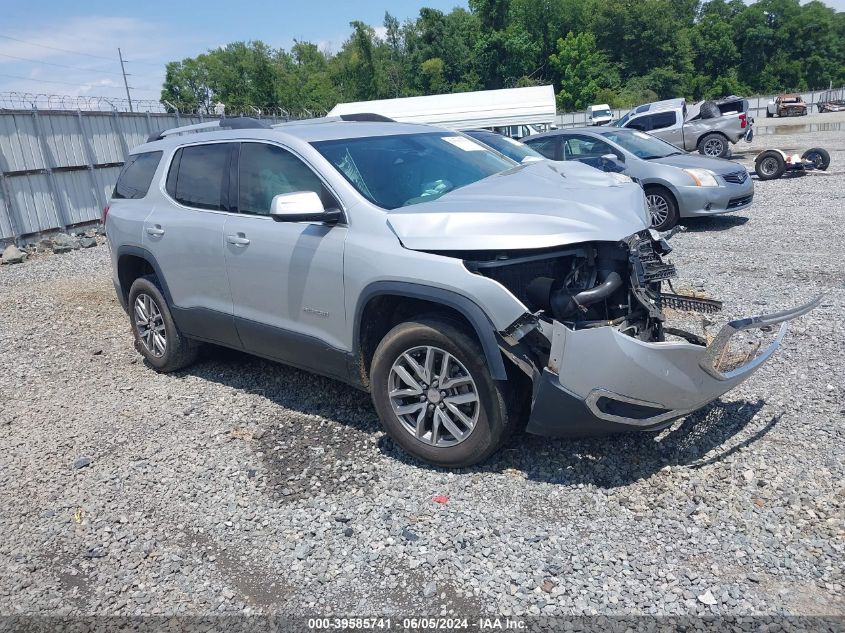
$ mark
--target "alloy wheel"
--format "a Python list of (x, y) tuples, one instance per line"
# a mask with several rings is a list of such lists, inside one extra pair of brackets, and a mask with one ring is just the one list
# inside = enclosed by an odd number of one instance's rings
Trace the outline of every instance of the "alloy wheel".
[(723, 152), (724, 148), (723, 141), (716, 139), (710, 139), (705, 142), (704, 147), (704, 154), (708, 156), (717, 157), (721, 156)]
[(475, 382), (467, 369), (455, 356), (440, 348), (432, 346), (419, 346), (410, 349), (401, 354), (392, 365), (388, 380), (388, 394), (392, 409), (406, 431), (425, 444), (438, 447), (454, 446), (466, 440), (475, 428), (480, 412), (480, 402)]
[(139, 339), (149, 354), (155, 357), (161, 357), (165, 354), (167, 347), (166, 329), (161, 311), (156, 302), (149, 294), (141, 293), (136, 297), (134, 305), (135, 326), (137, 330)]
[(669, 204), (663, 195), (656, 194), (649, 194), (647, 197), (647, 201), (651, 217), (651, 224), (656, 227), (663, 224), (669, 218)]

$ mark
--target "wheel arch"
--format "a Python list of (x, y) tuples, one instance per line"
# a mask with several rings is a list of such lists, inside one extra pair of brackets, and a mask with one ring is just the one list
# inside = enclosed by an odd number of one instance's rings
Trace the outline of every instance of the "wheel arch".
[(124, 308), (128, 303), (129, 292), (132, 284), (137, 278), (150, 274), (154, 274), (169, 305), (173, 305), (172, 298), (168, 288), (166, 280), (158, 263), (150, 251), (138, 246), (124, 245), (117, 248), (117, 269), (119, 285), (119, 290)]
[(696, 148), (699, 148), (703, 139), (708, 136), (715, 135), (721, 136), (724, 140), (730, 146), (731, 142), (729, 137), (723, 131), (719, 130), (710, 130), (705, 132), (698, 137), (696, 141)]
[(643, 182), (643, 189), (647, 196), (647, 189), (661, 189), (670, 195), (680, 214), (681, 208), (679, 201), (679, 196), (677, 190), (671, 183), (661, 180), (652, 180)]
[(371, 361), (377, 345), (387, 332), (404, 319), (398, 318), (409, 309), (422, 311), (415, 313), (439, 313), (463, 322), (476, 337), (481, 345), (492, 377), (496, 380), (508, 380), (508, 375), (496, 336), (496, 330), (484, 312), (476, 303), (464, 296), (449, 290), (415, 283), (394, 281), (379, 281), (368, 285), (360, 295), (355, 309), (353, 339), (353, 358), (358, 367), (362, 383), (368, 386)]

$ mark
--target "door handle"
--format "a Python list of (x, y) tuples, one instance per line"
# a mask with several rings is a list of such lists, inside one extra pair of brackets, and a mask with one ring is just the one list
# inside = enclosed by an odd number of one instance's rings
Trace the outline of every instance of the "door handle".
[(227, 242), (236, 246), (244, 247), (250, 244), (250, 240), (245, 237), (243, 233), (240, 233), (236, 235), (230, 235), (226, 236)]
[(147, 227), (146, 230), (147, 234), (154, 236), (161, 236), (165, 234), (165, 231), (158, 226), (152, 227)]

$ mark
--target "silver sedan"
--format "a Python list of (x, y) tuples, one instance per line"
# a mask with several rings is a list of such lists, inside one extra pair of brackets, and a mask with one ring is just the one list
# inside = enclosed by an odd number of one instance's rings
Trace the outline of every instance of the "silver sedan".
[(554, 131), (526, 138), (522, 141), (547, 158), (554, 160), (576, 160), (601, 169), (614, 171), (624, 165), (624, 173), (636, 179), (643, 185), (652, 215), (652, 226), (659, 230), (667, 230), (684, 218), (738, 211), (751, 205), (754, 192), (753, 184), (747, 170), (739, 164), (727, 160), (690, 154), (664, 141), (640, 131), (616, 128), (574, 128)]

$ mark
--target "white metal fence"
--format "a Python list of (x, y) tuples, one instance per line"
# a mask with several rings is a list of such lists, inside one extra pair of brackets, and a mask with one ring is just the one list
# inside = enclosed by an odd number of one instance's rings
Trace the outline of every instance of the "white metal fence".
[(121, 166), (129, 150), (145, 141), (152, 132), (215, 118), (198, 115), (185, 115), (162, 113), (137, 113), (76, 110), (33, 110), (0, 110), (0, 242), (16, 240), (22, 237), (54, 229), (62, 229), (97, 220), (109, 198)]
[[(587, 125), (587, 118), (586, 111), (579, 112), (559, 113), (557, 116), (557, 123), (558, 127), (575, 127)], [(764, 118), (766, 115), (766, 109), (768, 102), (774, 99), (778, 95), (769, 95), (765, 96), (760, 96), (746, 97), (749, 102), (749, 113), (756, 118)], [(804, 92), (800, 94), (808, 106), (808, 114), (818, 112), (816, 102), (825, 91), (817, 91)], [(625, 115), (631, 108), (612, 109), (614, 120), (615, 120)]]

